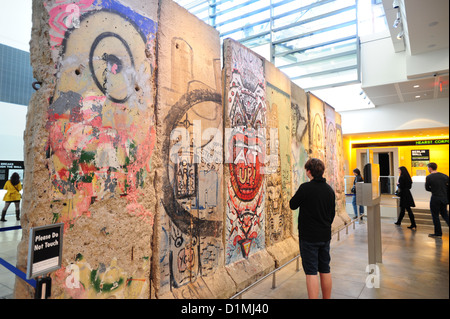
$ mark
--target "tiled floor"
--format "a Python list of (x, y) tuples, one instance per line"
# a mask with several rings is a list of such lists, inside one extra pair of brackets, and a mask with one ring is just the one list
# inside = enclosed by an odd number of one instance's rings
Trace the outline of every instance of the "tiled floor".
[[(354, 230), (351, 226), (347, 235), (341, 230), (340, 241), (334, 235), (331, 246), (331, 267), (333, 282), (332, 298), (339, 299), (411, 299), (420, 298), (449, 299), (449, 238), (448, 227), (443, 227), (444, 234), (442, 239), (433, 239), (428, 237), (429, 233), (433, 232), (433, 227), (427, 226), (421, 226), (415, 231), (407, 230), (409, 219), (405, 219), (404, 225), (398, 227), (393, 224), (395, 220), (391, 218), (382, 218), (382, 235), (383, 263), (378, 264), (380, 277), (379, 288), (368, 288), (366, 284), (368, 259), (367, 236), (367, 223), (357, 224)], [(277, 287), (272, 289), (272, 277), (267, 278), (260, 284), (243, 294), (243, 299), (251, 298), (266, 299), (270, 298), (279, 299), (307, 299), (305, 276), (300, 263), (300, 271), (296, 271), (296, 261), (279, 271), (276, 276)], [(21, 239), (22, 231), (18, 230), (0, 232), (0, 257), (15, 265), (17, 245)], [(0, 265), (0, 299), (12, 298), (15, 277), (7, 269)], [(20, 225), (15, 219), (14, 211), (8, 213), (6, 223), (0, 223), (0, 227)]]

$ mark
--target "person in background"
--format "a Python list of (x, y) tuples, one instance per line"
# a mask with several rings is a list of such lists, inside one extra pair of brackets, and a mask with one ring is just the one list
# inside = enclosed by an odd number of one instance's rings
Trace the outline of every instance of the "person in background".
[(309, 299), (317, 299), (319, 296), (319, 278), (317, 273), (320, 272), (320, 285), (322, 292), (322, 296), (325, 300), (331, 298), (332, 280), (330, 269), (330, 252), (331, 226), (335, 216), (335, 191), (326, 183), (326, 179), (322, 177), (325, 169), (324, 163), (320, 159), (312, 158), (306, 162), (304, 167), (307, 176), (311, 181), (301, 184), (297, 191), (290, 201), (290, 208), (293, 210), (300, 208), (298, 218), (299, 238), (300, 252), (303, 268), (305, 272), (308, 295)]
[(359, 206), (359, 215), (358, 217), (358, 213), (356, 201), (356, 183), (359, 182), (363, 182), (363, 178), (362, 178), (360, 170), (357, 168), (356, 167), (353, 171), (353, 173), (355, 177), (351, 191), (354, 195), (353, 196), (352, 203), (354, 211), (355, 216), (354, 219), (358, 219), (360, 216), (361, 220), (362, 220), (364, 213), (364, 206)]
[(405, 215), (405, 210), (408, 211), (408, 215), (411, 223), (411, 225), (407, 227), (410, 229), (416, 229), (417, 227), (415, 222), (415, 218), (413, 213), (411, 207), (415, 207), (415, 203), (412, 195), (410, 190), (412, 186), (412, 180), (408, 171), (403, 165), (399, 169), (399, 177), (397, 185), (398, 189), (397, 193), (400, 198), (400, 212), (396, 225), (400, 226), (403, 219)]
[(445, 221), (449, 226), (449, 219), (448, 215), (447, 206), (449, 202), (449, 177), (443, 173), (437, 172), (437, 163), (431, 162), (426, 165), (430, 174), (426, 176), (425, 189), (431, 192), (430, 207), (431, 212), (434, 226), (434, 234), (430, 234), (427, 236), (434, 238), (441, 238), (442, 234), (442, 230), (439, 216), (440, 214)]
[(3, 222), (7, 221), (5, 218), (7, 210), (12, 202), (15, 204), (16, 220), (20, 220), (20, 204), (21, 196), (20, 192), (22, 189), (22, 187), (18, 173), (13, 173), (10, 179), (5, 183), (4, 188), (8, 192), (4, 196), (3, 201), (5, 201), (5, 205), (2, 211), (1, 220)]

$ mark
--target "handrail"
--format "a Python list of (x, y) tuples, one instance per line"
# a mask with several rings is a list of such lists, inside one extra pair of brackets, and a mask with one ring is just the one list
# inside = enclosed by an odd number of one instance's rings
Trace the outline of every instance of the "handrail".
[[(241, 296), (243, 293), (260, 283), (265, 279), (272, 275), (273, 275), (279, 270), (291, 263), (293, 260), (297, 259), (297, 262), (300, 255), (297, 255), (297, 256), (293, 258), (281, 266), (273, 270), (269, 273), (256, 281), (252, 284), (231, 297), (229, 298), (232, 299), (233, 299), (237, 297), (237, 296)], [(297, 271), (299, 270), (298, 268)]]
[[(239, 300), (240, 299), (242, 298), (242, 294), (246, 292), (255, 286), (259, 284), (264, 280), (270, 276), (273, 276), (272, 281), (272, 289), (276, 289), (276, 272), (280, 270), (292, 262), (292, 261), (297, 260), (297, 265), (296, 269), (297, 273), (300, 269), (299, 268), (299, 262), (300, 254), (299, 254), (279, 267), (273, 270), (250, 285), (237, 293), (231, 297), (229, 298), (234, 300), (237, 296)], [(336, 234), (338, 234), (338, 242), (340, 239), (340, 231), (346, 228), (346, 234), (348, 234), (348, 229), (349, 225), (353, 225), (353, 229), (355, 229), (355, 223), (358, 219), (352, 219), (350, 222), (339, 228), (332, 233), (332, 237)]]

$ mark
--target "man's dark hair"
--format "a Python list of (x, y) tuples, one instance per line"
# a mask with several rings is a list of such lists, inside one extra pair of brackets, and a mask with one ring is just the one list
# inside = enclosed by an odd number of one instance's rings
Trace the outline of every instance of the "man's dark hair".
[(318, 178), (322, 177), (323, 174), (325, 169), (324, 163), (319, 159), (315, 158), (311, 158), (306, 162), (304, 168), (306, 169), (304, 170), (309, 170), (311, 174), (314, 178)]
[(426, 165), (433, 170), (437, 170), (437, 164), (433, 162), (431, 162)]

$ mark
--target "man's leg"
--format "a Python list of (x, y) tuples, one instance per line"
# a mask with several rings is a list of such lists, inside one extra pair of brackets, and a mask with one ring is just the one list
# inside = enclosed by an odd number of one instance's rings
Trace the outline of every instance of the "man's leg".
[(323, 299), (329, 299), (331, 298), (332, 284), (332, 278), (331, 273), (320, 273), (320, 279), (322, 294)]
[(300, 239), (300, 253), (302, 260), (302, 264), (306, 277), (306, 282), (308, 294), (308, 299), (318, 299), (319, 293), (319, 277), (317, 273), (318, 269), (318, 248), (316, 243), (311, 243)]
[(440, 221), (439, 217), (440, 211), (440, 201), (436, 198), (432, 196), (430, 202), (430, 208), (432, 216), (432, 218), (434, 226), (434, 235), (438, 236), (442, 236), (442, 230)]
[(318, 299), (319, 293), (319, 276), (317, 275), (306, 275), (306, 282), (308, 294), (308, 298), (311, 299)]
[(322, 299), (330, 299), (331, 297), (332, 283), (332, 279), (330, 269), (330, 263), (331, 259), (330, 252), (330, 241), (325, 242), (321, 242), (318, 257), (319, 262), (318, 266), (318, 270), (320, 274), (321, 287), (322, 293)]
[(440, 210), (440, 214), (448, 226), (449, 226), (449, 218), (447, 208), (447, 203), (445, 199), (442, 199), (441, 202)]

